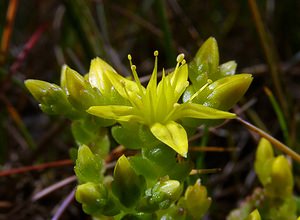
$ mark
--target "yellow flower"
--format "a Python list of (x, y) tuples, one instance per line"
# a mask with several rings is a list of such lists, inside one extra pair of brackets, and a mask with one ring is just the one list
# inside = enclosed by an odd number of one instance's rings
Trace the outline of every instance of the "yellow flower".
[[(130, 62), (133, 75), (135, 81), (127, 79), (120, 75), (109, 65), (99, 58), (94, 59), (91, 64), (91, 70), (89, 74), (90, 82), (92, 86), (98, 88), (104, 96), (109, 96), (109, 89), (114, 89), (125, 99), (131, 104), (127, 105), (114, 105), (92, 106), (86, 112), (103, 118), (112, 119), (124, 123), (137, 122), (148, 126), (153, 135), (159, 140), (173, 149), (183, 157), (187, 157), (188, 145), (188, 140), (186, 131), (178, 121), (183, 118), (215, 119), (234, 118), (235, 114), (229, 113), (191, 102), (195, 96), (192, 96), (190, 100), (184, 103), (179, 103), (179, 100), (189, 84), (188, 79), (188, 67), (184, 59), (184, 54), (178, 55), (176, 68), (173, 72), (167, 75), (163, 72), (161, 81), (157, 84), (157, 60), (158, 52), (154, 51), (155, 63), (153, 72), (149, 82), (146, 88), (141, 84), (136, 71), (136, 66), (131, 64), (131, 56), (128, 55)], [(105, 85), (98, 81), (103, 79), (107, 81)], [(106, 88), (108, 84), (113, 88)]]

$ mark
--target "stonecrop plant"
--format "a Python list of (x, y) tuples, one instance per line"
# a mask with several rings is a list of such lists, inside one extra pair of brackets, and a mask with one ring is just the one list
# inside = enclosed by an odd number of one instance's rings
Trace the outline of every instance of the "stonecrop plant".
[[(205, 187), (199, 179), (191, 185), (188, 179), (191, 171), (194, 167), (189, 150), (189, 139), (199, 126), (208, 126), (221, 124), (224, 119), (232, 119), (236, 117), (235, 113), (228, 112), (244, 95), (251, 83), (252, 75), (244, 73), (235, 75), (236, 63), (232, 61), (219, 65), (219, 56), (217, 43), (214, 38), (209, 38), (201, 47), (191, 62), (187, 63), (183, 54), (178, 54), (176, 67), (169, 74), (164, 70), (158, 73), (158, 51), (154, 52), (155, 59), (153, 72), (147, 85), (142, 84), (139, 78), (136, 66), (132, 64), (132, 56), (128, 56), (133, 77), (127, 78), (118, 73), (106, 62), (100, 58), (96, 58), (91, 61), (89, 72), (83, 76), (67, 66), (62, 67), (60, 86), (39, 80), (26, 80), (25, 85), (40, 104), (40, 108), (46, 113), (63, 115), (72, 121), (71, 129), (75, 140), (78, 146), (71, 150), (71, 157), (75, 163), (75, 173), (78, 179), (78, 185), (76, 191), (76, 200), (82, 204), (83, 211), (97, 219), (201, 219), (207, 212), (212, 202)], [(123, 155), (119, 157), (114, 167), (114, 173), (108, 171), (106, 164), (110, 154), (116, 147), (115, 142), (119, 143), (119, 148), (133, 149), (135, 153), (130, 156)], [(252, 213), (248, 213), (250, 219), (257, 219), (250, 216), (260, 216), (253, 206)]]

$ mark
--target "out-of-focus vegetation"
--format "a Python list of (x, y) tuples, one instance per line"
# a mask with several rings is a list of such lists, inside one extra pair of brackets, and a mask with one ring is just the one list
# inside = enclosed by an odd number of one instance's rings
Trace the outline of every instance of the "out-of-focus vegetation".
[[(23, 1), (15, 0), (0, 1), (0, 35), (1, 39), (0, 56), (0, 160), (1, 170), (9, 170), (6, 174), (2, 172), (0, 178), (0, 218), (22, 219), (55, 218), (59, 216), (64, 204), (68, 204), (61, 219), (81, 219), (88, 218), (76, 202), (67, 202), (75, 185), (73, 167), (69, 159), (69, 150), (75, 146), (70, 130), (69, 121), (63, 118), (44, 115), (24, 86), (23, 79), (34, 78), (59, 83), (61, 66), (66, 63), (83, 74), (87, 72), (92, 58), (99, 56), (115, 67), (117, 71), (126, 76), (130, 74), (127, 54), (130, 53), (135, 59), (139, 74), (149, 75), (152, 71), (152, 56), (154, 49), (160, 52), (159, 69), (174, 67), (177, 53), (184, 52), (188, 61), (192, 60), (199, 46), (211, 35), (217, 39), (221, 56), (220, 64), (233, 59), (238, 63), (238, 72), (253, 73), (254, 81), (244, 100), (234, 107), (235, 112), (300, 153), (299, 116), (300, 50), (300, 4), (298, 0), (282, 1), (266, 0), (257, 2), (257, 9), (254, 1), (180, 1), (172, 0), (130, 1), (76, 0), (70, 1), (46, 0), (42, 1), (32, 0)], [(207, 219), (222, 219), (260, 185), (253, 168), (255, 149), (259, 138), (234, 120), (218, 129), (199, 129), (199, 137), (195, 143), (199, 145), (222, 147), (222, 152), (194, 152), (194, 157), (198, 159), (197, 168), (222, 168), (220, 173), (195, 175), (195, 179), (200, 177), (207, 187), (213, 202)], [(299, 167), (295, 162), (293, 170), (296, 194), (299, 191)], [(45, 188), (60, 181), (64, 181), (59, 189), (52, 192)], [(117, 151), (110, 155), (113, 162), (119, 156)], [(41, 166), (27, 167), (42, 163), (47, 169), (40, 170)], [(32, 171), (12, 170), (19, 167)], [(12, 172), (22, 172), (17, 175)]]

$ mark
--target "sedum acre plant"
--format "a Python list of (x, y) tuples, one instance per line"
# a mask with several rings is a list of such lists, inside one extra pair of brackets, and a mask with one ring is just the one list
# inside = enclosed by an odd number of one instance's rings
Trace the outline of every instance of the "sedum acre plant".
[[(193, 162), (189, 156), (188, 147), (188, 139), (200, 125), (215, 125), (220, 123), (220, 119), (231, 119), (237, 116), (227, 111), (244, 95), (252, 81), (252, 76), (248, 74), (241, 74), (235, 75), (236, 64), (233, 60), (219, 66), (219, 57), (217, 44), (214, 38), (209, 38), (198, 51), (195, 57), (190, 63), (186, 63), (183, 54), (178, 55), (176, 65), (173, 71), (168, 74), (162, 69), (162, 77), (158, 81), (158, 52), (154, 51), (155, 61), (154, 68), (147, 86), (141, 84), (130, 54), (128, 57), (132, 71), (133, 79), (125, 78), (114, 70), (110, 65), (100, 58), (96, 58), (92, 60), (89, 72), (84, 77), (66, 65), (62, 69), (60, 86), (39, 80), (26, 80), (25, 85), (40, 104), (40, 109), (49, 114), (60, 114), (72, 120), (71, 130), (78, 147), (71, 150), (71, 156), (75, 162), (75, 172), (78, 179), (78, 185), (76, 191), (76, 200), (81, 203), (84, 212), (98, 219), (201, 219), (207, 212), (212, 201), (208, 195), (206, 187), (198, 180), (192, 185), (188, 185), (188, 178), (193, 166)], [(121, 155), (117, 160), (113, 173), (108, 172), (106, 163), (114, 146), (111, 142), (109, 131), (114, 141), (127, 149), (134, 149), (136, 153), (132, 156)], [(253, 213), (248, 219), (258, 219), (259, 213)], [(288, 195), (288, 189), (282, 191), (282, 195)], [(271, 194), (275, 188), (270, 185), (269, 190)], [(275, 174), (274, 178), (281, 179), (280, 174)]]

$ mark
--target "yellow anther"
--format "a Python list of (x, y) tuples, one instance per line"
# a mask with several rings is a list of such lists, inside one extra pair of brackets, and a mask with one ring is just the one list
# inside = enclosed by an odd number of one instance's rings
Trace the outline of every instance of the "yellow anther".
[(186, 56), (182, 53), (178, 55), (176, 59), (177, 62), (180, 63), (184, 60), (184, 56)]

